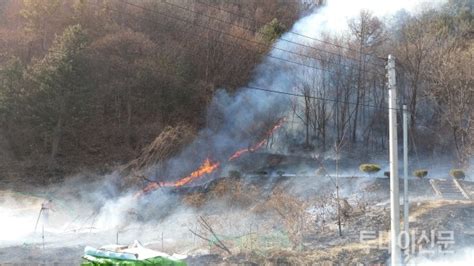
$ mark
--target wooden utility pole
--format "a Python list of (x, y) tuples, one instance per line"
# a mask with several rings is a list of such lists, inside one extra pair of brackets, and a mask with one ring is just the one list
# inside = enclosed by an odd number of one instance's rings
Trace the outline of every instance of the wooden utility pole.
[(388, 106), (389, 108), (389, 149), (390, 171), (390, 188), (391, 234), (391, 265), (401, 265), (401, 256), (400, 247), (398, 243), (400, 232), (399, 189), (398, 164), (397, 116), (396, 87), (396, 82), (395, 59), (392, 55), (389, 55), (387, 68), (388, 76), (389, 100)]

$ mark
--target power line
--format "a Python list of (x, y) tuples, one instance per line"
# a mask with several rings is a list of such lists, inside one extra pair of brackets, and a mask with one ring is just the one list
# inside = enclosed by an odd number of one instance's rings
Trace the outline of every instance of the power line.
[[(336, 74), (342, 74), (328, 69), (322, 68), (301, 63), (278, 57), (270, 55), (265, 55), (268, 57), (279, 60), (294, 64), (300, 65), (306, 67), (322, 71), (324, 71)], [(379, 106), (363, 104), (359, 103), (359, 104), (352, 102), (346, 101), (342, 101), (326, 98), (311, 96), (310, 98), (333, 102), (338, 103), (343, 103), (351, 105), (356, 105), (380, 109), (388, 109), (388, 107)], [(289, 95), (299, 97), (308, 97), (304, 95), (274, 90), (261, 88), (250, 86), (244, 86), (244, 88), (248, 88), (252, 89), (276, 93)], [(143, 20), (147, 20), (153, 23), (160, 25), (165, 25), (154, 20), (134, 16), (126, 12), (124, 12), (104, 6), (97, 4), (93, 5), (99, 6), (112, 11), (127, 15), (133, 18)], [(245, 49), (250, 50), (250, 49), (237, 43), (237, 45)], [(201, 38), (204, 37), (200, 35), (193, 32), (191, 33)], [(216, 41), (225, 44), (223, 45), (228, 45), (227, 43), (217, 40)], [(260, 54), (264, 54), (264, 52), (259, 52)], [(183, 32), (187, 31), (179, 30)]]
[[(222, 31), (199, 24), (195, 24), (185, 19), (176, 17), (171, 17), (184, 22), (196, 26), (219, 33), (230, 36), (234, 38), (238, 39), (266, 47), (268, 46), (267, 44), (253, 40), (248, 39), (238, 36), (233, 35)], [(190, 12), (203, 16), (208, 17), (206, 18), (217, 20), (217, 21), (245, 29), (254, 33), (258, 33), (253, 30), (236, 25), (224, 20), (206, 15), (189, 9), (185, 7), (164, 1), (162, 2), (169, 5), (173, 7), (179, 8), (184, 10)], [(284, 49), (273, 45), (269, 45), (274, 49), (295, 55), (324, 62), (335, 64), (339, 64), (338, 63), (314, 57), (304, 54)], [(165, 14), (159, 11), (150, 9), (145, 7), (141, 6), (122, 0), (120, 1), (128, 5), (150, 12), (154, 12), (165, 16)], [(341, 64), (339, 65), (349, 66), (345, 64)]]
[(309, 98), (319, 100), (337, 103), (342, 103), (350, 105), (356, 105), (361, 106), (378, 109), (383, 109), (390, 110), (390, 109), (399, 111), (402, 109), (396, 108), (392, 108), (381, 106), (371, 105), (352, 102), (348, 101), (344, 101), (333, 99), (327, 98), (308, 95), (299, 94), (290, 92), (282, 91), (271, 89), (264, 88), (253, 86), (244, 86), (241, 88), (246, 88), (248, 89), (261, 91), (278, 94), (295, 97)]
[[(315, 41), (323, 43), (334, 46), (340, 48), (349, 50), (354, 51), (361, 54), (369, 56), (374, 56), (371, 54), (362, 52), (362, 51), (346, 46), (345, 46), (331, 42), (306, 35), (293, 31), (289, 31), (286, 33), (294, 34), (294, 35), (309, 39)], [(198, 3), (220, 11), (226, 12), (226, 13), (234, 15), (238, 17), (246, 19), (256, 24), (256, 20), (246, 16), (243, 16), (234, 12), (223, 9), (211, 4), (202, 2), (198, 0), (196, 1)], [(385, 58), (381, 58), (377, 56), (374, 57), (381, 60), (385, 60)], [(353, 60), (359, 61), (359, 59), (348, 57), (349, 58)], [(285, 40), (286, 39), (282, 38), (281, 39), (285, 41)], [(379, 66), (381, 65), (374, 64), (374, 65)], [(238, 25), (233, 24), (233, 25), (238, 26)]]
[[(326, 98), (299, 94), (288, 92), (280, 91), (252, 86), (242, 86), (245, 88), (281, 94), (290, 96), (301, 97), (309, 97), (309, 98), (339, 103), (346, 103), (344, 104), (363, 106), (372, 108), (383, 109), (390, 109), (387, 107), (357, 103), (347, 101), (343, 101)], [(267, 55), (268, 57), (307, 67), (312, 68), (319, 70), (333, 73), (340, 74), (334, 71), (327, 69), (304, 64), (285, 59), (277, 57), (271, 55)], [(147, 20), (160, 25), (165, 25), (156, 21), (143, 18), (139, 18), (132, 15), (126, 12), (118, 11), (120, 10), (110, 8), (110, 7), (92, 3), (91, 4), (116, 12), (127, 15), (136, 19)], [(65, 54), (51, 51), (48, 51), (57, 54)], [(200, 38), (204, 36), (198, 35)], [(239, 45), (244, 48), (247, 47)], [(395, 108), (393, 109), (400, 110)], [(226, 44), (228, 43), (223, 43)]]
[[(327, 98), (300, 94), (270, 89), (263, 88), (249, 85), (247, 86), (242, 86), (242, 88), (246, 88), (248, 89), (262, 91), (266, 92), (279, 94), (288, 96), (308, 98), (314, 99), (331, 102), (338, 103), (342, 103), (351, 105), (355, 105), (377, 109), (394, 109), (398, 111), (401, 109), (395, 108), (390, 108), (382, 106), (371, 105), (346, 101), (342, 101), (334, 99)], [(51, 50), (47, 52), (50, 53), (61, 55), (68, 55), (65, 53), (63, 53), (52, 51)], [(330, 71), (326, 69), (321, 69), (314, 67), (313, 68), (324, 71)], [(166, 73), (160, 72), (160, 73), (165, 75), (168, 76), (174, 76)], [(109, 10), (114, 11), (114, 9), (111, 9), (107, 7), (104, 7)], [(289, 61), (289, 62), (298, 64), (299, 63)], [(276, 58), (281, 60), (285, 60), (286, 59)], [(312, 67), (312, 66), (303, 65), (303, 66)]]
[[(335, 74), (342, 74), (338, 71), (336, 71), (325, 68), (298, 62), (287, 59), (272, 55), (262, 51), (257, 51), (257, 54), (264, 55), (269, 58), (275, 59), (289, 63), (306, 67)], [(90, 4), (115, 12), (132, 17), (132, 18), (140, 20), (148, 21), (158, 25), (165, 26), (165, 24), (157, 22), (157, 21), (141, 17), (137, 17), (131, 14), (115, 9), (105, 6), (97, 4), (90, 2)], [(177, 30), (189, 34), (194, 35), (200, 38), (207, 38), (209, 41), (209, 38), (201, 35), (194, 32), (190, 32), (183, 30)], [(241, 48), (254, 52), (256, 51), (240, 44), (235, 44)], [(219, 40), (215, 40), (213, 41), (221, 43), (224, 45), (231, 46), (230, 44)], [(168, 17), (175, 19), (181, 20), (181, 19), (170, 16), (163, 14), (163, 16)], [(382, 74), (373, 72), (373, 74), (380, 75)], [(185, 23), (189, 23), (185, 20), (184, 21)], [(197, 26), (192, 24), (191, 24), (193, 26)]]
[[(229, 36), (234, 38), (266, 47), (268, 46), (267, 44), (253, 40), (248, 39), (233, 35), (226, 32), (222, 31), (200, 24), (194, 23), (188, 20), (182, 18), (169, 15), (167, 13), (161, 12), (155, 9), (152, 9), (122, 0), (118, 0), (127, 5), (135, 7), (149, 12), (156, 13), (169, 18), (184, 22), (188, 24), (206, 29), (215, 32)], [(347, 67), (351, 67), (350, 66), (343, 64), (325, 60), (321, 58), (311, 57), (311, 56), (288, 50), (278, 47), (274, 45), (271, 45), (272, 48), (288, 53), (299, 56), (305, 57), (323, 62), (327, 62), (333, 64), (338, 64)], [(316, 48), (306, 45), (286, 40), (295, 44), (301, 45), (328, 53), (336, 55), (340, 57), (346, 57), (342, 55)], [(176, 7), (201, 15), (203, 14), (178, 5), (163, 1), (163, 3)], [(377, 75), (381, 75), (380, 73), (372, 72)], [(360, 68), (351, 66), (354, 68), (358, 69)], [(295, 62), (290, 60), (285, 60), (288, 61)], [(235, 25), (231, 23), (232, 25), (237, 26)]]
[[(225, 20), (202, 13), (193, 10), (186, 7), (165, 1), (163, 1), (163, 3), (186, 11), (191, 12), (198, 15), (233, 26), (240, 28), (253, 33), (256, 34), (262, 34), (257, 31), (249, 28), (247, 27), (241, 26)], [(342, 55), (341, 54), (320, 49), (307, 45), (289, 40), (282, 38), (280, 38), (280, 40), (293, 44), (313, 49), (323, 52), (333, 54), (339, 56), (345, 57), (351, 60), (358, 61), (358, 60), (353, 58)], [(289, 51), (272, 45), (273, 48), (287, 52), (294, 53), (291, 51)], [(266, 46), (267, 44), (246, 39), (246, 40), (258, 43)], [(304, 55), (298, 54), (302, 56), (306, 56), (308, 55)], [(125, 1), (119, 0), (123, 2)]]
[[(163, 1), (163, 3), (186, 11), (191, 12), (200, 16), (202, 16), (224, 23), (249, 31), (255, 34), (262, 34), (257, 31), (252, 29), (235, 24), (225, 20), (207, 15), (206, 14), (195, 11), (186, 7), (165, 1)], [(360, 60), (355, 58), (346, 56), (339, 53), (334, 52), (325, 50), (323, 49), (314, 47), (306, 44), (300, 43), (280, 37), (279, 40), (296, 45), (312, 49), (317, 51), (335, 55), (338, 56), (344, 57), (350, 60), (356, 61), (357, 62), (361, 62)], [(320, 41), (322, 41), (305, 35), (303, 35), (295, 32), (291, 32), (291, 33), (309, 38)], [(376, 66), (380, 66), (370, 62), (368, 63)], [(277, 49), (280, 49), (275, 46), (271, 46)], [(248, 40), (251, 41), (253, 40)]]
[[(326, 101), (337, 103), (342, 103), (352, 105), (357, 105), (365, 107), (373, 108), (378, 109), (393, 109), (399, 111), (401, 110), (398, 108), (390, 108), (382, 106), (371, 105), (358, 103), (347, 101), (343, 101), (327, 98), (300, 94), (270, 89), (263, 88), (249, 85), (247, 86), (242, 86), (242, 88), (246, 88), (248, 89), (261, 91), (273, 93), (290, 96), (308, 98)], [(47, 52), (50, 53), (60, 55), (67, 55), (69, 54), (59, 52), (51, 51), (51, 50)], [(168, 76), (174, 76), (166, 73), (160, 72), (160, 73), (165, 75)], [(319, 70), (323, 70), (325, 69), (321, 69)]]

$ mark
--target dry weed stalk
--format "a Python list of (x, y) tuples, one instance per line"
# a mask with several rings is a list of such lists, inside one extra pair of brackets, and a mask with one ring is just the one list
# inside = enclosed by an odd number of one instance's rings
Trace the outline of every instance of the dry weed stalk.
[(207, 237), (206, 237), (201, 234), (196, 232), (191, 229), (189, 229), (190, 232), (200, 238), (210, 243), (214, 243), (215, 246), (225, 251), (230, 255), (232, 254), (232, 253), (228, 247), (222, 242), (213, 229), (209, 223), (201, 216), (200, 215), (198, 222), (202, 230), (207, 232), (211, 234), (214, 239), (215, 240), (212, 240)]

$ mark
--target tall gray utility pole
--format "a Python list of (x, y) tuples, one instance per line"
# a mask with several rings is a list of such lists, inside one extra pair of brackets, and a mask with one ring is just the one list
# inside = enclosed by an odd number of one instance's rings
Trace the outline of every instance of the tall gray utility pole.
[(391, 224), (391, 261), (392, 265), (401, 265), (401, 257), (400, 246), (398, 245), (398, 241), (400, 233), (400, 214), (399, 209), (400, 205), (399, 198), (399, 187), (398, 164), (398, 150), (397, 146), (398, 142), (397, 137), (397, 119), (396, 88), (395, 58), (391, 55), (389, 55), (387, 69), (388, 73), (389, 103), (389, 149), (390, 171), (390, 178)]
[(403, 105), (403, 139), (404, 173), (404, 198), (403, 196), (404, 202), (404, 214), (403, 212), (404, 226), (405, 235), (407, 238), (407, 243), (405, 244), (409, 243), (409, 238), (408, 240), (409, 232), (409, 211), (408, 188), (408, 114), (407, 105)]

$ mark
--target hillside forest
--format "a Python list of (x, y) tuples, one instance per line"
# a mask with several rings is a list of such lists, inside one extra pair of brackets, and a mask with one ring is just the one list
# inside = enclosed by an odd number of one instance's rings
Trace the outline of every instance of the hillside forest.
[[(207, 110), (214, 94), (221, 89), (233, 95), (252, 78), (256, 69), (281, 35), (288, 31), (299, 18), (324, 5), (324, 1), (274, 0), (213, 1), (205, 0), (150, 1), (146, 0), (1, 0), (0, 9), (0, 177), (32, 177), (44, 182), (83, 170), (108, 171), (115, 165), (125, 163), (133, 159), (166, 128), (185, 125), (192, 133), (207, 126)], [(400, 12), (390, 19), (377, 17), (369, 11), (362, 11), (357, 18), (347, 21), (349, 31), (342, 33), (327, 33), (322, 40), (312, 40), (297, 53), (317, 58), (321, 68), (328, 69), (322, 77), (314, 71), (304, 72), (306, 78), (296, 81), (295, 91), (303, 97), (289, 108), (300, 125), (299, 138), (288, 137), (287, 144), (299, 150), (325, 152), (334, 148), (334, 143), (344, 143), (344, 148), (367, 152), (387, 150), (387, 130), (385, 58), (392, 53), (397, 60), (397, 79), (400, 102), (409, 105), (411, 153), (449, 155), (462, 167), (467, 166), (474, 156), (474, 80), (473, 69), (474, 41), (473, 2), (468, 0), (450, 0), (438, 8), (426, 8), (415, 14)], [(338, 99), (342, 104), (319, 100), (320, 98)], [(307, 58), (295, 55), (293, 60), (304, 63)]]

